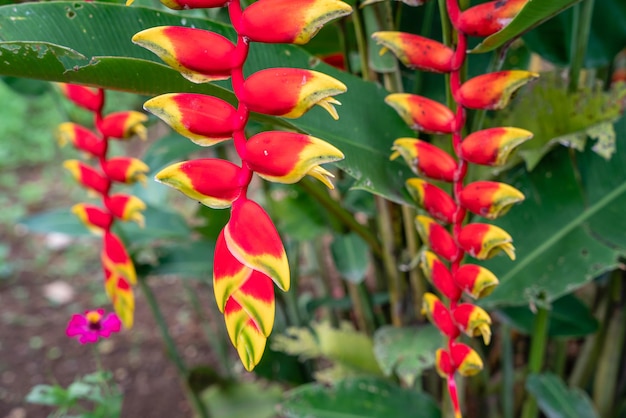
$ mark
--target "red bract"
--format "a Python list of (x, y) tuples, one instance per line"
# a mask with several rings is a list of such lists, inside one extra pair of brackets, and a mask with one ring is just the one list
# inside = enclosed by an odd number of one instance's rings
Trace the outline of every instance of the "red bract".
[(417, 174), (425, 176), (435, 180), (441, 180), (453, 183), (458, 166), (456, 162), (449, 154), (433, 145), (421, 140), (410, 138), (399, 138), (394, 143), (392, 149), (394, 152), (391, 156), (392, 159), (402, 156), (413, 171)]
[(423, 207), (435, 218), (446, 223), (452, 223), (457, 209), (456, 205), (451, 197), (441, 189), (423, 180), (417, 178), (407, 179), (406, 186), (409, 192), (419, 205)]
[(147, 139), (147, 130), (143, 124), (148, 120), (148, 117), (142, 113), (134, 111), (125, 111), (121, 112), (115, 112), (107, 115), (102, 119), (98, 125), (99, 131), (106, 137), (121, 139), (127, 139), (135, 135), (144, 140)]
[(509, 24), (510, 22), (528, 2), (530, 0), (495, 0), (472, 7), (466, 10), (461, 13), (456, 26), (467, 35), (484, 37), (489, 36), (499, 31)]
[(56, 134), (59, 145), (63, 146), (69, 142), (76, 148), (79, 150), (84, 151), (95, 157), (102, 157), (106, 151), (106, 141), (99, 137), (92, 131), (80, 125), (69, 122), (65, 122), (58, 126)]
[(454, 51), (450, 48), (439, 42), (418, 35), (400, 32), (386, 31), (388, 32), (377, 32), (372, 34), (372, 38), (382, 45), (387, 49), (391, 50), (403, 64), (410, 68), (414, 68), (426, 71), (441, 72), (449, 72), (453, 70), (452, 61)]
[(77, 160), (68, 160), (63, 163), (63, 165), (81, 185), (98, 193), (103, 195), (107, 193), (111, 184), (110, 180), (95, 169)]
[(77, 105), (87, 110), (94, 112), (100, 112), (104, 103), (104, 94), (102, 90), (73, 84), (58, 83), (62, 93), (70, 100)]
[(306, 43), (324, 23), (348, 13), (352, 8), (340, 0), (258, 0), (243, 10), (239, 0), (224, 2), (205, 0), (163, 0), (171, 8), (219, 7), (227, 5), (230, 19), (237, 33), (237, 41), (233, 42), (213, 32), (180, 27), (161, 27), (144, 30), (133, 37), (133, 41), (151, 50), (172, 67), (192, 81), (200, 83), (229, 77), (238, 103), (237, 108), (215, 97), (188, 93), (170, 93), (148, 100), (144, 107), (197, 144), (207, 146), (232, 138), (242, 166), (221, 160), (207, 159), (187, 161), (167, 167), (157, 174), (157, 180), (176, 188), (190, 197), (214, 208), (231, 207), (231, 217), (218, 239), (214, 256), (214, 287), (217, 304), (224, 315), (229, 336), (246, 370), (252, 370), (260, 360), (274, 321), (274, 283), (285, 292), (290, 286), (289, 266), (281, 239), (272, 221), (263, 208), (248, 198), (247, 191), (254, 173), (267, 180), (293, 184), (309, 174), (332, 188), (333, 174), (320, 165), (342, 159), (344, 154), (330, 144), (306, 134), (274, 131), (260, 133), (248, 140), (245, 131), (250, 112), (289, 118), (298, 118), (317, 104), (328, 112), (335, 120), (339, 117), (334, 105), (340, 104), (333, 96), (346, 91), (346, 85), (322, 73), (306, 69), (288, 68), (267, 68), (244, 77), (243, 68), (251, 42), (271, 42)]
[(510, 154), (515, 148), (533, 137), (532, 133), (524, 129), (505, 127), (496, 127), (475, 132), (467, 136), (461, 145), (461, 157), (471, 163), (492, 166), (500, 166), (505, 164)]
[(394, 108), (412, 130), (430, 133), (443, 134), (452, 133), (455, 128), (455, 117), (453, 112), (446, 106), (430, 99), (417, 95), (401, 93), (388, 95), (385, 102)]

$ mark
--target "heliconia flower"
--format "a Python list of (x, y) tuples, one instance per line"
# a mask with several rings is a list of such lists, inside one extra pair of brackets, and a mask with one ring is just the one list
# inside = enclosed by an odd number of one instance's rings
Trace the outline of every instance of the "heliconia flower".
[(335, 147), (320, 139), (307, 135), (298, 133), (274, 131), (266, 131), (251, 137), (246, 144), (246, 151), (244, 159), (249, 168), (255, 172), (261, 177), (267, 180), (281, 183), (290, 184), (300, 181), (305, 175), (309, 175), (319, 180), (332, 190), (334, 187), (330, 180), (334, 175), (319, 165), (345, 158), (343, 153)]
[[(178, 10), (183, 10), (199, 8), (210, 8), (223, 7), (227, 5), (232, 0), (161, 0), (162, 4), (171, 9)], [(130, 5), (135, 0), (127, 0), (126, 5)]]
[(472, 163), (476, 164), (492, 166), (500, 166), (505, 164), (511, 152), (519, 145), (525, 142), (533, 137), (532, 132), (522, 129), (510, 127), (496, 127), (475, 132), (467, 136), (463, 141), (461, 145), (461, 154), (462, 158)]
[(457, 169), (457, 163), (449, 154), (437, 147), (427, 142), (413, 138), (400, 138), (395, 140), (392, 148), (393, 152), (390, 158), (392, 160), (401, 155), (414, 173), (437, 180), (441, 180), (453, 183)]
[(143, 140), (147, 140), (147, 130), (143, 123), (145, 123), (148, 119), (147, 115), (136, 111), (123, 111), (111, 113), (105, 116), (98, 125), (100, 132), (106, 137), (122, 139), (126, 139), (136, 135)]
[(472, 376), (480, 372), (483, 367), (483, 363), (479, 355), (470, 347), (462, 343), (455, 343), (451, 345), (450, 356), (455, 369), (459, 372), (460, 375), (467, 377)]
[(73, 314), (66, 329), (66, 335), (69, 337), (76, 337), (81, 344), (95, 343), (101, 338), (108, 338), (113, 333), (119, 332), (121, 328), (121, 322), (115, 313), (105, 313), (105, 309), (98, 309), (85, 311), (84, 315), (78, 314)]
[(347, 3), (337, 0), (261, 0), (252, 4), (244, 10), (238, 28), (239, 33), (254, 42), (275, 43), (306, 44), (320, 30), (323, 25), (337, 18), (350, 14), (353, 10)]
[(530, 0), (495, 0), (478, 5), (467, 9), (461, 13), (457, 22), (456, 28), (465, 33), (472, 36), (487, 37), (499, 31), (509, 24), (526, 4)]
[(134, 320), (134, 314), (135, 304), (133, 291), (127, 279), (104, 266), (103, 266), (105, 282), (105, 291), (113, 306), (115, 311), (125, 328), (132, 328)]
[(73, 84), (61, 83), (57, 83), (63, 94), (70, 100), (77, 105), (92, 112), (98, 112), (101, 110), (104, 103), (104, 90)]
[(239, 98), (251, 111), (274, 116), (280, 116), (288, 118), (297, 118), (301, 116), (315, 105), (322, 107), (336, 120), (340, 117), (333, 106), (341, 103), (331, 96), (345, 92), (347, 88), (344, 84), (332, 77), (316, 71), (294, 68), (269, 68), (252, 74), (245, 80), (243, 96)]
[(105, 205), (112, 215), (124, 221), (133, 221), (142, 227), (145, 225), (145, 219), (141, 211), (146, 210), (146, 204), (136, 196), (124, 194), (116, 194), (105, 197), (104, 201)]
[(409, 127), (414, 130), (428, 133), (439, 134), (448, 134), (454, 132), (455, 128), (455, 117), (453, 112), (446, 106), (440, 103), (422, 96), (404, 93), (389, 94), (385, 99), (385, 102), (396, 110), (396, 111)]
[(450, 357), (450, 355), (445, 349), (440, 348), (436, 350), (435, 357), (435, 367), (437, 372), (442, 378), (446, 378), (455, 372), (455, 368)]
[(145, 173), (149, 172), (149, 167), (142, 161), (136, 158), (126, 157), (114, 157), (105, 161), (103, 165), (103, 169), (105, 173), (111, 180), (123, 183), (130, 184), (134, 183), (138, 181), (145, 185), (147, 180)]
[(417, 202), (421, 206), (431, 215), (435, 218), (443, 222), (448, 223), (454, 222), (454, 217), (457, 207), (451, 196), (436, 186), (418, 178), (412, 178), (406, 181), (406, 186), (410, 194)]
[(70, 122), (66, 122), (59, 125), (56, 132), (56, 137), (60, 146), (64, 146), (68, 142), (72, 143), (75, 148), (88, 153), (93, 156), (98, 157), (103, 156), (106, 151), (107, 146), (106, 142), (92, 131), (78, 124)]
[(219, 159), (196, 159), (173, 164), (160, 171), (155, 177), (156, 180), (177, 189), (191, 198), (196, 200), (209, 207), (219, 209), (229, 207), (240, 196), (242, 189), (239, 177), (242, 168), (228, 161)]
[(175, 26), (161, 26), (147, 29), (135, 34), (132, 38), (133, 42), (153, 52), (167, 64), (179, 72), (186, 78), (195, 83), (202, 83), (230, 78), (231, 69), (240, 64), (235, 62), (235, 46), (231, 41), (219, 34), (200, 29)]
[(231, 297), (227, 303), (224, 312), (225, 321), (227, 330), (232, 343), (236, 348), (245, 370), (250, 371), (260, 362), (266, 343), (267, 339), (259, 329), (256, 324), (249, 316), (247, 312)]
[[(397, 0), (395, 1), (400, 1), (410, 6), (419, 6), (423, 4), (429, 0)], [(383, 0), (364, 0), (360, 5), (360, 7), (364, 7), (375, 3), (385, 1)]]
[(224, 229), (224, 237), (230, 253), (240, 262), (246, 266), (264, 273), (271, 278), (281, 290), (288, 291), (290, 284), (289, 266), (285, 250), (280, 237), (273, 223), (265, 211), (256, 202), (249, 200), (237, 200), (232, 208), (231, 217)]
[(63, 165), (73, 176), (76, 180), (84, 186), (100, 194), (105, 194), (108, 192), (110, 185), (110, 180), (105, 177), (92, 167), (78, 160), (66, 160)]
[(113, 219), (110, 213), (103, 211), (100, 207), (93, 205), (84, 203), (80, 203), (73, 206), (71, 210), (83, 223), (91, 232), (97, 235), (101, 235), (104, 230), (110, 229)]
[(475, 305), (468, 303), (462, 303), (457, 305), (453, 312), (454, 321), (459, 325), (465, 334), (471, 337), (478, 336), (482, 336), (485, 345), (489, 345), (491, 338), (491, 318), (485, 310)]
[(539, 76), (537, 73), (520, 70), (506, 70), (480, 75), (475, 77), (462, 84), (455, 98), (458, 103), (465, 107), (473, 109), (496, 110), (502, 109), (507, 106), (512, 96), (518, 89)]
[(423, 242), (427, 243), (430, 248), (438, 255), (446, 260), (451, 261), (455, 259), (459, 250), (456, 245), (452, 236), (447, 230), (433, 219), (429, 217), (421, 215), (417, 215), (415, 219), (417, 230)]
[(438, 297), (432, 293), (426, 292), (423, 296), (423, 301), (421, 313), (428, 317), (429, 321), (433, 323), (442, 333), (448, 337), (453, 339), (458, 337), (460, 333), (459, 329), (455, 323), (448, 309)]
[(114, 234), (107, 231), (104, 235), (103, 243), (104, 243), (101, 255), (102, 265), (111, 272), (126, 278), (131, 285), (136, 284), (136, 273), (134, 265), (122, 241)]
[(231, 138), (234, 131), (238, 129), (243, 121), (238, 120), (236, 109), (228, 103), (218, 98), (206, 95), (189, 93), (172, 93), (160, 95), (144, 102), (144, 108), (164, 121), (176, 131), (200, 146), (209, 146)]
[(461, 297), (462, 290), (455, 282), (451, 273), (442, 261), (431, 251), (423, 251), (420, 258), (420, 266), (425, 276), (443, 295), (451, 300), (457, 300)]
[(441, 43), (421, 36), (404, 32), (392, 31), (381, 31), (372, 34), (372, 38), (379, 44), (385, 47), (381, 50), (381, 54), (385, 53), (387, 49), (392, 51), (397, 58), (408, 67), (428, 71), (448, 73), (454, 70), (452, 63), (454, 52), (452, 49)]
[(471, 296), (476, 299), (484, 297), (492, 293), (499, 282), (496, 276), (489, 270), (481, 266), (473, 264), (463, 264), (456, 272), (454, 276), (454, 280), (458, 286)]
[(257, 327), (266, 337), (270, 335), (274, 322), (275, 310), (274, 293), (272, 280), (262, 272), (251, 269), (240, 263), (229, 251), (222, 231), (217, 239), (214, 257), (214, 291), (219, 310), (224, 312), (229, 299), (233, 298), (246, 311)]
[(465, 186), (460, 194), (459, 199), (462, 206), (474, 213), (489, 219), (494, 219), (505, 214), (515, 204), (524, 200), (524, 195), (517, 189), (505, 183), (489, 181), (476, 181)]
[(458, 237), (458, 242), (462, 249), (472, 256), (480, 260), (488, 259), (494, 256), (501, 251), (505, 252), (511, 260), (515, 260), (515, 250), (512, 243), (512, 237), (504, 230), (494, 225), (479, 223), (472, 223), (463, 227)]

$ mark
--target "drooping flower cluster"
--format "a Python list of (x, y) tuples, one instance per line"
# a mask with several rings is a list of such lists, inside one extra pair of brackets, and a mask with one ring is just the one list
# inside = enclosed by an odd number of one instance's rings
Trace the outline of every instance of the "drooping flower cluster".
[[(461, 300), (463, 293), (475, 299), (488, 295), (499, 282), (494, 274), (480, 265), (462, 262), (466, 255), (483, 261), (502, 251), (514, 260), (515, 254), (511, 236), (499, 227), (481, 222), (464, 224), (468, 212), (487, 219), (494, 219), (506, 213), (512, 205), (525, 199), (522, 193), (507, 184), (491, 181), (480, 181), (464, 184), (469, 163), (491, 166), (503, 165), (514, 148), (532, 137), (531, 132), (511, 127), (500, 127), (481, 130), (463, 137), (467, 109), (496, 110), (504, 108), (516, 90), (538, 76), (534, 73), (514, 70), (484, 74), (465, 81), (461, 79), (461, 69), (466, 59), (467, 36), (488, 36), (502, 29), (526, 4), (527, 0), (504, 0), (492, 1), (461, 11), (457, 0), (446, 0), (447, 12), (457, 35), (454, 48), (421, 36), (398, 32), (378, 32), (373, 35), (374, 39), (396, 55), (407, 67), (450, 74), (450, 90), (456, 106), (454, 110), (440, 103), (418, 95), (398, 93), (389, 95), (386, 100), (413, 130), (433, 134), (450, 134), (456, 158), (430, 143), (415, 138), (401, 138), (394, 141), (392, 158), (402, 156), (414, 172), (423, 178), (408, 179), (407, 187), (412, 197), (429, 215), (417, 215), (415, 222), (422, 241), (430, 248), (421, 255), (421, 266), (426, 276), (444, 299), (432, 293), (425, 293), (423, 301), (423, 312), (448, 339), (447, 346), (436, 352), (436, 369), (447, 382), (456, 418), (461, 417), (454, 375), (469, 376), (482, 370), (482, 359), (469, 345), (456, 341), (461, 333), (482, 337), (486, 345), (491, 339), (490, 317), (482, 308)], [(427, 180), (438, 180), (452, 184), (452, 196)]]
[(172, 26), (154, 27), (138, 33), (132, 38), (134, 42), (152, 51), (184, 77), (197, 84), (230, 78), (238, 103), (236, 107), (218, 98), (201, 94), (179, 93), (164, 94), (147, 101), (143, 107), (167, 123), (178, 132), (200, 146), (210, 146), (232, 138), (242, 165), (215, 158), (198, 159), (177, 163), (156, 174), (156, 179), (213, 208), (231, 208), (231, 215), (216, 244), (214, 260), (214, 292), (219, 309), (223, 312), (229, 336), (247, 370), (251, 370), (260, 360), (274, 321), (275, 305), (273, 283), (286, 292), (290, 285), (289, 267), (284, 247), (272, 221), (261, 206), (246, 196), (253, 173), (269, 181), (291, 184), (308, 175), (315, 177), (332, 189), (331, 174), (319, 165), (344, 158), (340, 151), (322, 140), (300, 133), (273, 131), (259, 133), (248, 139), (244, 133), (250, 112), (297, 119), (316, 104), (326, 109), (334, 119), (339, 118), (333, 105), (340, 104), (332, 97), (347, 90), (338, 80), (319, 72), (293, 68), (268, 68), (244, 77), (243, 66), (247, 58), (250, 42), (304, 44), (327, 22), (350, 13), (352, 8), (340, 0), (259, 0), (243, 10), (239, 0), (161, 0), (167, 6), (174, 9), (228, 7), (231, 22), (237, 33), (236, 43), (217, 33), (194, 28)]
[(112, 334), (120, 331), (122, 325), (118, 316), (114, 312), (106, 313), (103, 309), (85, 311), (83, 315), (77, 314), (73, 314), (66, 328), (66, 335), (69, 337), (76, 337), (81, 344), (85, 344), (96, 343), (101, 338), (109, 338)]
[(64, 162), (64, 166), (82, 186), (101, 198), (102, 206), (86, 203), (78, 203), (71, 209), (92, 233), (103, 237), (101, 260), (104, 276), (105, 290), (124, 326), (129, 328), (133, 325), (134, 298), (131, 286), (136, 283), (135, 268), (122, 240), (112, 230), (114, 220), (133, 221), (143, 226), (144, 218), (141, 212), (145, 209), (145, 203), (135, 196), (122, 193), (112, 193), (113, 183), (131, 184), (137, 181), (145, 182), (149, 168), (139, 159), (121, 156), (108, 158), (109, 139), (127, 140), (136, 135), (146, 140), (146, 129), (142, 124), (147, 120), (147, 116), (141, 112), (131, 111), (114, 112), (107, 115), (102, 114), (105, 101), (104, 90), (69, 84), (59, 84), (60, 89), (67, 98), (77, 105), (93, 113), (95, 130), (70, 122), (62, 123), (57, 130), (57, 137), (60, 144), (70, 143), (78, 150), (83, 152), (88, 159), (96, 160), (97, 168), (79, 160), (69, 160)]

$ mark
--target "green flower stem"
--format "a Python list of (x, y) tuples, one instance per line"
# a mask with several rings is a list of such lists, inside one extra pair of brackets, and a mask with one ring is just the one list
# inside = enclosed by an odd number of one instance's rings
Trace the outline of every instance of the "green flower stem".
[(619, 377), (620, 368), (618, 367), (622, 358), (622, 350), (626, 334), (626, 328), (623, 323), (626, 323), (626, 309), (622, 306), (621, 301), (623, 274), (621, 270), (615, 270), (611, 275), (610, 293), (616, 306), (609, 319), (606, 337), (597, 364), (593, 387), (593, 400), (598, 410), (599, 416), (606, 417), (613, 416), (613, 409), (617, 403), (615, 397), (616, 389)]
[[(452, 26), (450, 21), (448, 17), (448, 12), (446, 2), (446, 0), (439, 0), (438, 2), (439, 8), (442, 32), (442, 37), (443, 43), (447, 46), (452, 46)], [(445, 88), (446, 94), (445, 94), (447, 106), (452, 109), (452, 107), (455, 102), (452, 95), (450, 84), (450, 76), (447, 72), (445, 75)]]
[[(419, 236), (417, 235), (414, 221), (415, 215), (415, 210), (408, 206), (402, 205), (402, 212), (403, 224), (408, 254), (409, 263), (416, 258), (420, 248)], [(427, 288), (426, 281), (419, 268), (416, 266), (409, 270), (409, 280), (413, 293), (413, 301), (415, 312), (421, 312), (423, 296)]]
[[(528, 363), (528, 373), (538, 373), (542, 370), (544, 356), (548, 338), (549, 312), (545, 307), (538, 307), (535, 319), (531, 342), (530, 353)], [(538, 417), (538, 406), (535, 398), (529, 395), (524, 403), (521, 418), (534, 418)]]
[(514, 385), (515, 381), (514, 358), (513, 346), (511, 334), (511, 326), (503, 322), (500, 328), (500, 333), (502, 344), (502, 381), (501, 396), (503, 418), (514, 418)]
[(554, 344), (555, 348), (553, 364), (552, 368), (555, 374), (562, 377), (564, 373), (567, 359), (567, 346), (568, 340), (565, 338), (559, 338), (554, 340)]
[(188, 299), (195, 315), (199, 321), (207, 342), (213, 351), (218, 356), (220, 371), (227, 377), (232, 377), (232, 369), (230, 359), (225, 345), (225, 341), (229, 341), (227, 337), (219, 327), (216, 320), (215, 325), (212, 330), (210, 322), (204, 313), (199, 300), (198, 295), (195, 290), (191, 288), (187, 281), (183, 281), (183, 285)]
[(583, 2), (574, 6), (573, 20), (572, 25), (572, 40), (570, 53), (571, 59), (571, 65), (569, 71), (569, 91), (573, 92), (577, 91), (580, 77), (580, 73), (583, 66), (588, 44), (594, 5), (594, 0), (583, 0)]
[(299, 327), (304, 325), (304, 321), (302, 320), (298, 306), (297, 298), (298, 280), (300, 276), (299, 268), (301, 259), (300, 256), (300, 243), (296, 241), (288, 240), (285, 246), (289, 262), (291, 281), (291, 290), (287, 292), (279, 292), (285, 304), (286, 314), (290, 325), (293, 326)]
[(188, 370), (178, 350), (174, 341), (169, 332), (167, 324), (154, 294), (146, 281), (146, 277), (138, 276), (137, 280), (159, 329), (167, 350), (169, 356), (176, 368), (180, 379), (184, 385), (186, 393), (196, 412), (200, 418), (210, 418), (209, 412), (197, 393), (190, 389), (188, 382)]
[(304, 179), (298, 183), (300, 187), (313, 197), (332, 215), (346, 227), (361, 237), (370, 247), (373, 253), (380, 257), (382, 254), (382, 248), (380, 243), (374, 234), (365, 226), (356, 221), (351, 213), (345, 209), (325, 191), (313, 184), (311, 180)]
[(357, 48), (360, 58), (362, 78), (366, 81), (370, 81), (369, 68), (368, 61), (369, 63), (368, 53), (367, 42), (365, 38), (364, 25), (360, 13), (360, 9), (357, 7), (351, 15), (354, 24), (355, 36), (357, 44)]

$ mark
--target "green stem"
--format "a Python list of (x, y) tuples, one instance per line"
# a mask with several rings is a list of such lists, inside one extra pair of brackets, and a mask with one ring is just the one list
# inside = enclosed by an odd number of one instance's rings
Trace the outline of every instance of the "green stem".
[(169, 332), (167, 324), (155, 296), (147, 282), (145, 277), (140, 276), (138, 279), (139, 284), (160, 332), (170, 358), (177, 370), (180, 379), (184, 385), (186, 393), (196, 412), (200, 418), (210, 418), (210, 415), (206, 407), (197, 394), (189, 388), (188, 379), (188, 370), (178, 350), (174, 341)]
[[(528, 373), (538, 373), (542, 370), (544, 356), (548, 338), (549, 312), (545, 307), (538, 307), (535, 319), (531, 342), (530, 352), (528, 364)], [(535, 398), (529, 395), (524, 403), (521, 418), (536, 418), (538, 415), (538, 406)]]
[(281, 292), (282, 297), (285, 304), (287, 317), (290, 325), (299, 327), (303, 325), (303, 323), (298, 306), (297, 298), (298, 280), (300, 276), (299, 268), (300, 264), (300, 242), (288, 241), (286, 247), (290, 267), (291, 285), (291, 290), (287, 292)]
[(554, 359), (552, 362), (553, 366), (552, 367), (555, 374), (563, 378), (563, 376), (565, 369), (567, 357), (567, 346), (568, 340), (565, 338), (559, 338), (554, 341), (555, 348)]
[[(420, 248), (419, 238), (417, 234), (414, 221), (415, 215), (415, 210), (408, 206), (402, 205), (402, 211), (403, 225), (408, 253), (408, 259), (410, 263), (417, 257)], [(409, 280), (413, 293), (413, 303), (415, 312), (420, 312), (422, 305), (423, 296), (426, 291), (427, 287), (425, 280), (419, 268), (416, 266), (409, 269)]]
[[(441, 25), (443, 42), (446, 46), (452, 46), (453, 40), (452, 36), (453, 32), (451, 23), (448, 17), (448, 12), (446, 2), (446, 0), (439, 0), (438, 2), (439, 8)], [(445, 73), (445, 78), (446, 104), (450, 109), (455, 103), (454, 98), (453, 100), (450, 84), (450, 77), (449, 73)]]
[(297, 184), (304, 190), (312, 196), (330, 213), (339, 221), (350, 230), (354, 232), (366, 241), (370, 247), (373, 253), (380, 257), (382, 253), (381, 244), (373, 233), (365, 226), (359, 223), (350, 212), (345, 209), (326, 192), (322, 190), (306, 178)]
[(365, 39), (364, 32), (364, 27), (362, 19), (360, 13), (360, 9), (356, 8), (351, 16), (353, 20), (356, 40), (357, 44), (357, 49), (360, 57), (362, 78), (366, 81), (370, 81), (368, 52), (367, 43)]
[(569, 74), (569, 91), (574, 92), (578, 90), (581, 69), (582, 69), (588, 45), (592, 17), (594, 5), (594, 0), (583, 0), (583, 2), (574, 6), (573, 20), (572, 25), (572, 41), (570, 55), (571, 53), (571, 64)]
[(502, 323), (500, 330), (501, 331), (502, 351), (502, 387), (501, 391), (502, 399), (502, 406), (503, 418), (514, 418), (514, 386), (515, 382), (514, 355), (510, 324)]

